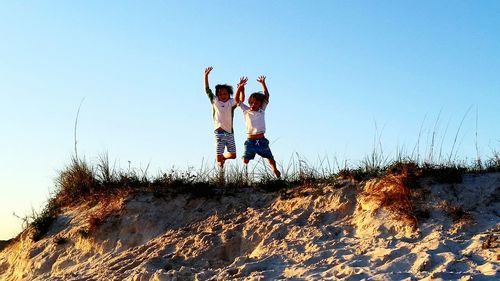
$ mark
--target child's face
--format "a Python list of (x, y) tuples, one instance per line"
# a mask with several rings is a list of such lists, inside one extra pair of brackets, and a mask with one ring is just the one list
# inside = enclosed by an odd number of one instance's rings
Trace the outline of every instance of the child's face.
[(250, 110), (254, 111), (258, 111), (261, 107), (261, 101), (258, 100), (254, 98), (253, 98), (249, 100)]
[(217, 96), (220, 101), (225, 102), (229, 100), (229, 94), (227, 90), (228, 89), (222, 88), (218, 90)]

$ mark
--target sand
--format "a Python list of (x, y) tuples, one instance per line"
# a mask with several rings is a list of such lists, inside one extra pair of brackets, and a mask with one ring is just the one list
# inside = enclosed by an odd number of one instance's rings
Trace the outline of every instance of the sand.
[[(480, 175), (465, 174), (463, 183), (441, 184), (427, 178), (420, 181), (421, 187), (413, 193), (413, 211), (423, 213), (412, 226), (403, 216), (380, 206), (368, 193), (378, 180), (363, 182), (343, 180), (333, 185), (304, 185), (284, 193), (268, 193), (249, 189), (240, 189), (233, 193), (206, 198), (189, 195), (156, 196), (147, 193), (121, 196), (94, 206), (81, 205), (64, 209), (45, 237), (36, 243), (31, 240), (29, 230), (24, 232), (0, 253), (0, 280), (499, 280), (500, 248), (497, 240), (500, 235), (500, 173)], [(88, 232), (89, 220), (104, 209), (110, 214), (101, 225)]]

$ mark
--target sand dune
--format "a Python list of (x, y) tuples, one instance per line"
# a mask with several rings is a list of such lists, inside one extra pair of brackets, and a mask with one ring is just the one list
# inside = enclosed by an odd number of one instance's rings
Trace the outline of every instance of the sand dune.
[[(156, 197), (152, 194), (127, 194), (93, 206), (81, 205), (65, 209), (42, 240), (33, 243), (27, 230), (0, 253), (0, 280), (499, 280), (500, 250), (498, 240), (500, 233), (500, 174), (466, 175), (462, 184), (439, 184), (429, 179), (420, 179), (420, 188), (411, 191), (411, 212), (418, 215), (407, 217), (386, 207), (373, 193), (376, 184), (386, 184), (382, 188), (387, 191), (391, 186), (374, 179), (366, 182), (340, 181), (333, 185), (305, 185), (280, 193), (266, 193), (248, 189), (238, 190), (234, 193), (207, 198), (184, 195)], [(88, 232), (89, 219), (105, 209), (112, 213), (97, 227)]]

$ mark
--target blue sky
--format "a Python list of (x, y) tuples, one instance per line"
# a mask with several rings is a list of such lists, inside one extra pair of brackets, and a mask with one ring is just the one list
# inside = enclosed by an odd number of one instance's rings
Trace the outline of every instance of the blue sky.
[[(500, 95), (500, 2), (493, 1), (7, 1), (0, 10), (0, 131), (0, 181), (2, 192), (0, 199), (0, 240), (17, 235), (22, 222), (11, 214), (26, 215), (33, 209), (39, 211), (53, 190), (56, 173), (68, 163), (74, 148), (73, 128), (77, 109), (83, 98), (78, 127), (78, 152), (92, 162), (103, 152), (108, 152), (111, 160), (123, 167), (145, 168), (149, 165), (152, 174), (173, 167), (200, 166), (202, 161), (213, 161), (214, 148), (210, 104), (203, 91), (203, 69), (208, 66), (214, 66), (209, 82), (236, 84), (240, 76), (249, 76), (248, 92), (260, 90), (256, 77), (266, 75), (271, 101), (267, 111), (267, 136), (278, 162), (288, 160), (296, 152), (313, 162), (319, 157), (337, 158), (355, 165), (373, 150), (374, 139), (380, 139), (385, 155), (394, 156), (398, 150), (412, 151), (420, 136), (420, 154), (426, 155), (434, 130), (445, 154), (450, 153), (458, 130), (457, 159), (473, 159), (476, 155), (476, 139), (481, 157), (485, 159), (500, 148), (500, 126), (497, 118)], [(238, 155), (243, 153), (244, 127), (242, 113), (237, 111), (234, 119)]]

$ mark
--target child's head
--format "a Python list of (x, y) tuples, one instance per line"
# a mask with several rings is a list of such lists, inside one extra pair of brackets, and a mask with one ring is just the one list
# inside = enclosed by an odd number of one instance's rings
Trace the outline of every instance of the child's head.
[(249, 105), (251, 110), (254, 111), (256, 111), (260, 109), (265, 99), (265, 95), (261, 92), (255, 92), (251, 94), (248, 100)]
[(225, 102), (233, 95), (233, 90), (232, 86), (225, 84), (219, 84), (215, 86), (216, 94), (216, 95), (220, 101)]

